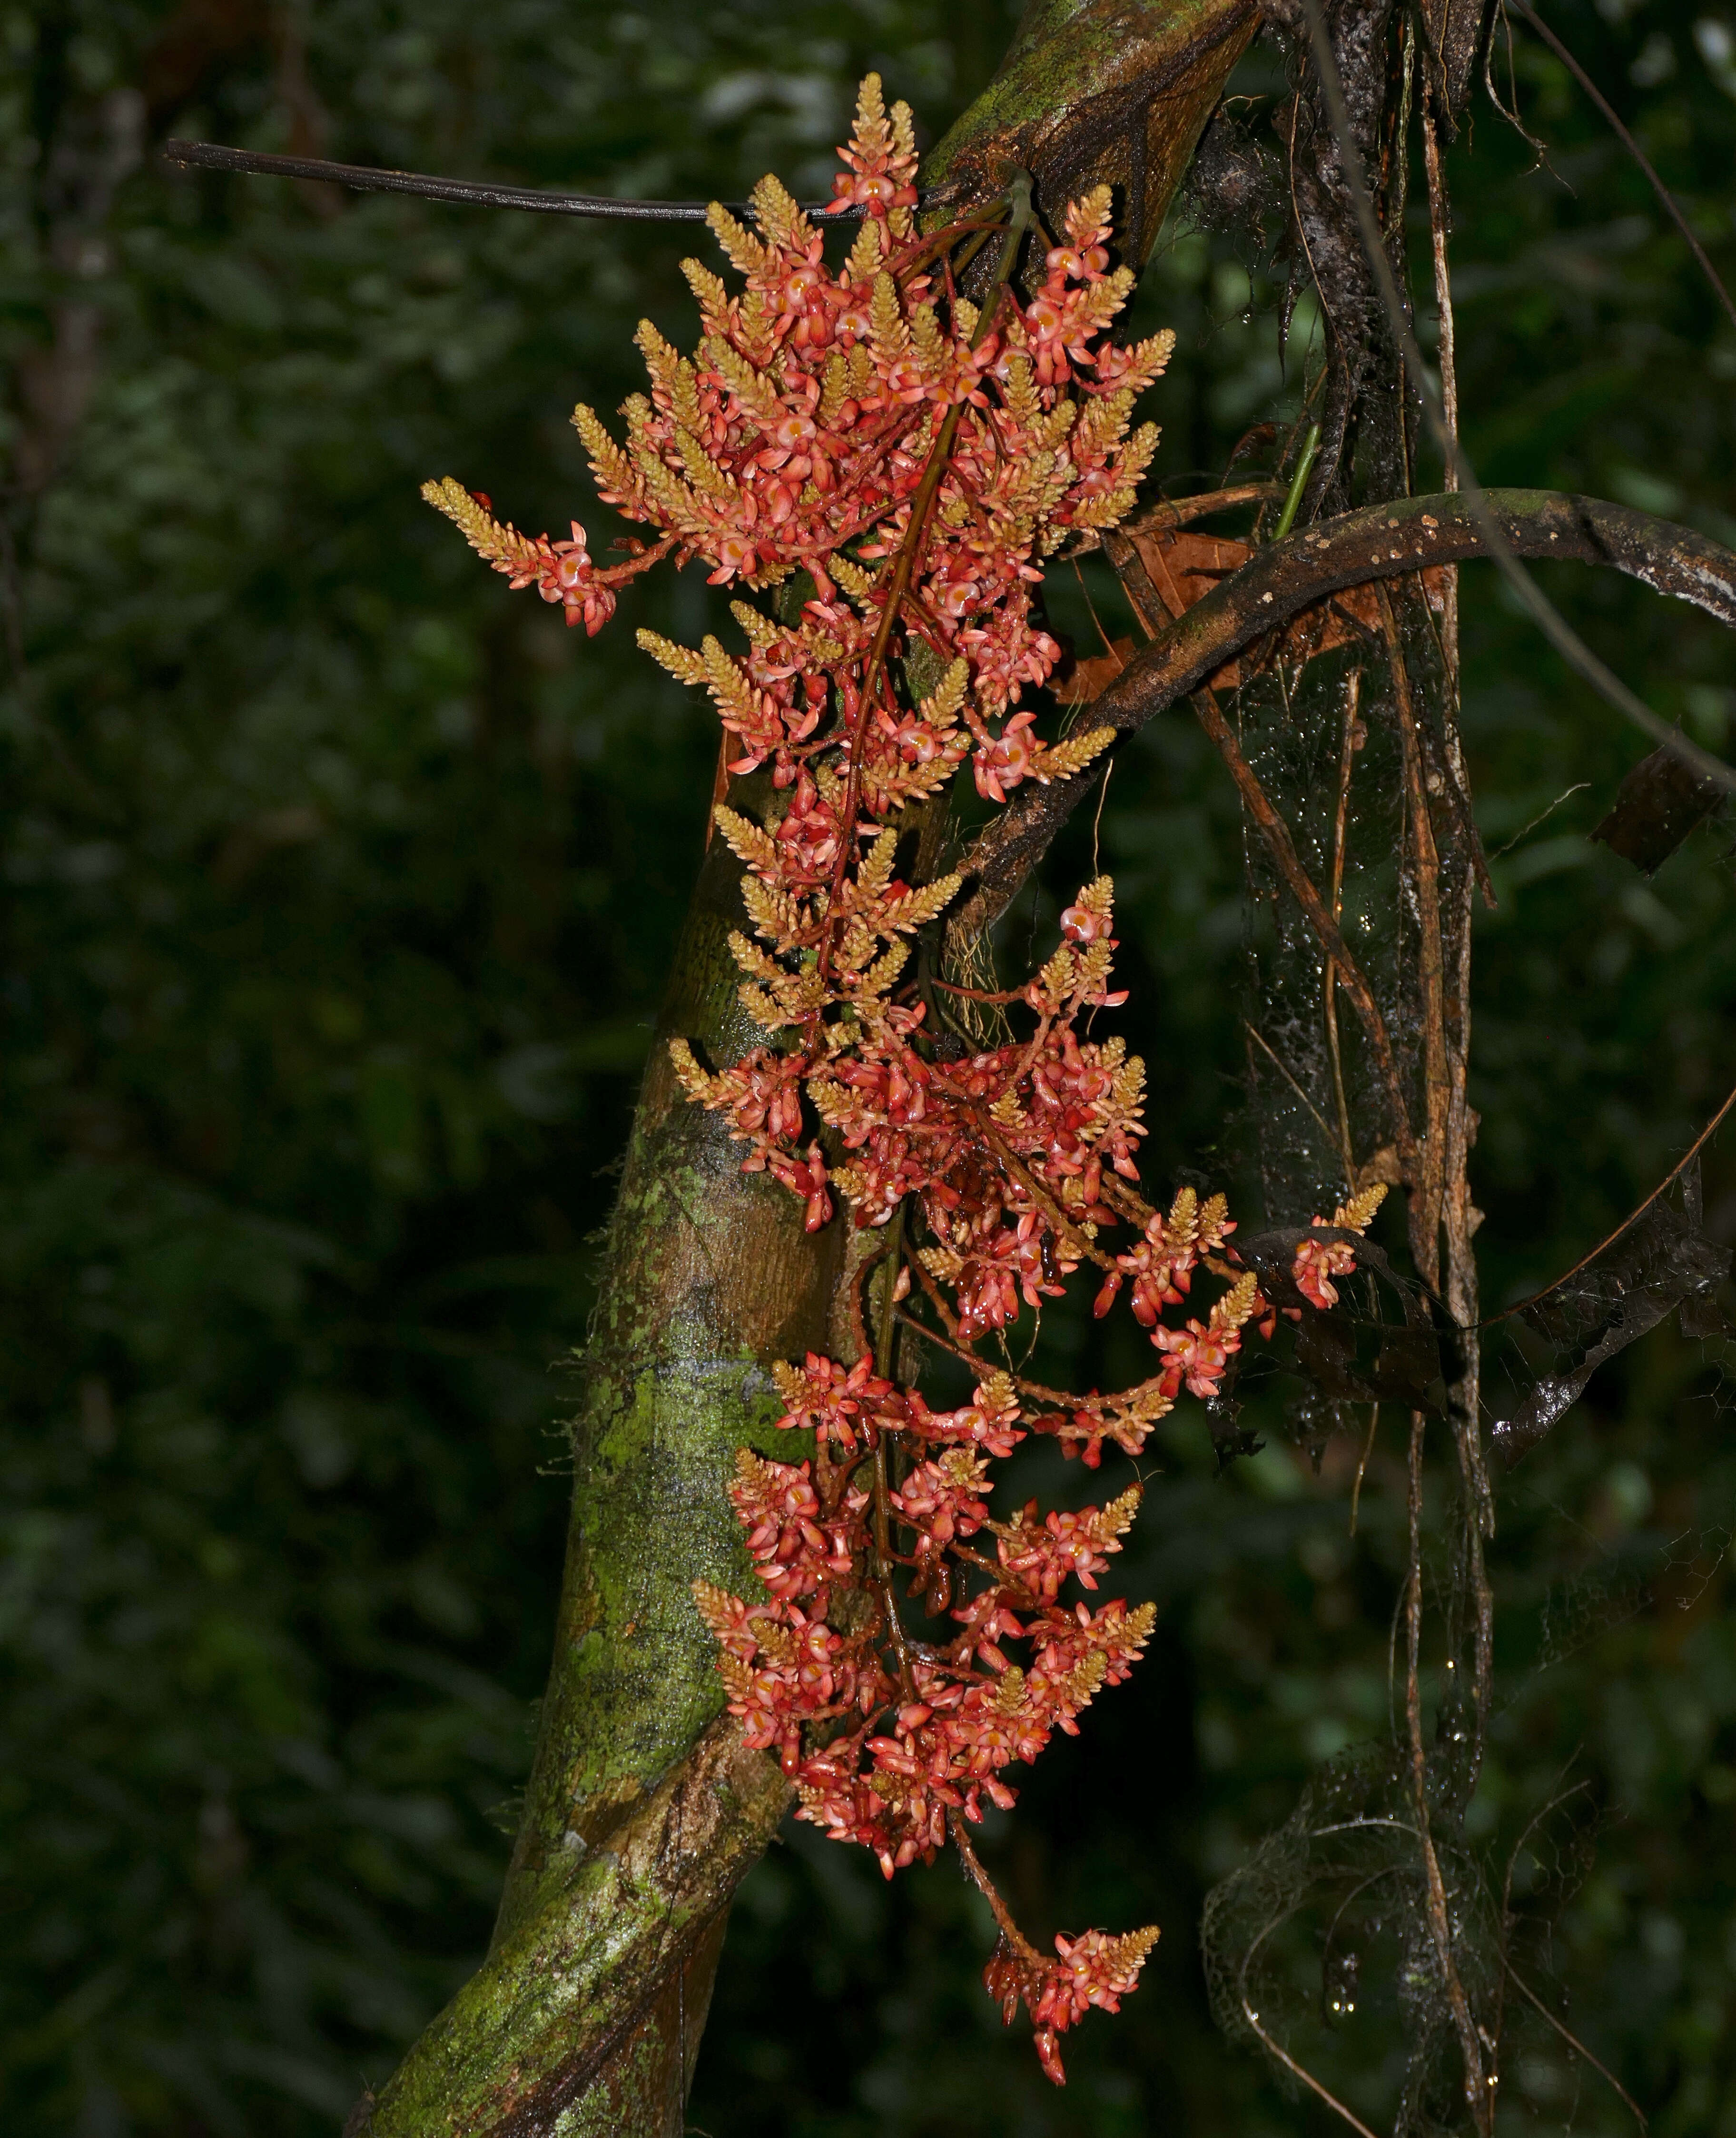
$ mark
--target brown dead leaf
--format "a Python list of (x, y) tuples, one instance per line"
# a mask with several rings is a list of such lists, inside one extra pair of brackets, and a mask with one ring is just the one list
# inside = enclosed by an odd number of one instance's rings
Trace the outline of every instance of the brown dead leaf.
[[(1132, 530), (1129, 537), (1152, 586), (1171, 617), (1178, 617), (1244, 564), (1254, 552), (1247, 543), (1182, 530), (1171, 531)], [(1373, 583), (1345, 589), (1301, 614), (1275, 633), (1259, 659), (1245, 667), (1240, 660), (1229, 662), (1210, 678), (1211, 687), (1230, 691), (1275, 659), (1296, 666), (1381, 627), (1378, 600)], [(1435, 567), (1421, 574), (1428, 604), (1439, 614), (1444, 606), (1446, 567)]]
[(1358, 1193), (1376, 1184), (1396, 1188), (1403, 1184), (1403, 1171), (1396, 1146), (1389, 1145), (1378, 1150), (1358, 1166), (1352, 1184), (1353, 1193)]
[(1071, 661), (1051, 684), (1058, 701), (1069, 705), (1083, 705), (1095, 701), (1113, 683), (1131, 660), (1136, 649), (1131, 637), (1123, 637), (1113, 642), (1104, 653)]
[(1651, 877), (1722, 800), (1721, 788), (1699, 774), (1665, 744), (1631, 768), (1624, 779), (1613, 806), (1589, 836), (1632, 862), (1645, 875)]

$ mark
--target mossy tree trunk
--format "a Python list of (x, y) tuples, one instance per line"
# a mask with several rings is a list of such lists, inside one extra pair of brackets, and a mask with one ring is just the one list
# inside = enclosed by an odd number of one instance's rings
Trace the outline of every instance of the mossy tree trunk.
[(567, 1566), (533, 1774), (487, 1962), (416, 2047), (363, 2126), (383, 2132), (662, 2132), (677, 2122), (703, 2021), (729, 1892), (776, 1828), (789, 1792), (773, 1762), (742, 1751), (721, 1711), (711, 1641), (696, 1616), (690, 1584), (700, 1576), (739, 1589), (751, 1579), (725, 1490), (739, 1446), (771, 1447), (778, 1406), (766, 1362), (827, 1345), (827, 1318), (842, 1248), (841, 1227), (806, 1236), (801, 1204), (763, 1176), (746, 1176), (719, 1117), (686, 1103), (669, 1065), (667, 1037), (684, 1035), (712, 1062), (733, 1062), (764, 1038), (740, 1008), (727, 932), (741, 925), (739, 862), (719, 840), (709, 847), (677, 949), (605, 1249), (605, 1282), (583, 1359)]

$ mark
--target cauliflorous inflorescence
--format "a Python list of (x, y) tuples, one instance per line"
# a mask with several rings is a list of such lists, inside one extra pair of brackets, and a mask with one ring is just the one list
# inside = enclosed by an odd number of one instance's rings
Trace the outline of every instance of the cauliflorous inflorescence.
[[(614, 608), (616, 587), (664, 556), (701, 561), (715, 583), (768, 590), (802, 575), (802, 598), (733, 608), (746, 650), (639, 638), (671, 674), (711, 694), (739, 775), (769, 767), (770, 806), (715, 808), (715, 829), (741, 862), (745, 927), (730, 936), (744, 1003), (768, 1039), (737, 1063), (705, 1067), (683, 1039), (671, 1047), (676, 1076), (822, 1228), (843, 1198), (855, 1228), (882, 1232), (881, 1341), (851, 1362), (816, 1355), (774, 1368), (786, 1428), (813, 1434), (812, 1457), (788, 1464), (743, 1450), (730, 1492), (765, 1600), (695, 1585), (729, 1704), (751, 1745), (775, 1750), (798, 1791), (798, 1816), (875, 1852), (887, 1876), (955, 1838), (1004, 1925), (985, 1979), (1008, 2016), (1026, 2005), (1045, 2071), (1060, 2082), (1059, 2033), (1130, 1991), (1157, 1931), (1057, 1937), (1049, 1961), (1012, 1930), (962, 1823), (1015, 1801), (1008, 1776), (1129, 1672), (1152, 1632), (1153, 1607), (1090, 1602), (1138, 1510), (1137, 1486), (1102, 1506), (994, 1516), (994, 1467), (1036, 1433), (1097, 1467), (1105, 1439), (1134, 1454), (1182, 1394), (1217, 1394), (1251, 1325), (1270, 1335), (1275, 1311), (1236, 1257), (1225, 1199), (1183, 1190), (1161, 1212), (1139, 1193), (1146, 1072), (1119, 1038), (1091, 1037), (1080, 1019), (1113, 1006), (1113, 885), (1099, 876), (1061, 915), (1061, 942), (1026, 985), (988, 998), (1029, 1027), (988, 1046), (933, 962), (933, 929), (962, 887), (954, 874), (907, 881), (908, 831), (968, 761), (985, 799), (1082, 770), (1113, 739), (1106, 728), (1044, 740), (1021, 696), (1050, 676), (1061, 652), (1031, 609), (1044, 561), (1071, 532), (1113, 526), (1129, 510), (1158, 437), (1132, 408), (1168, 360), (1169, 334), (1119, 348), (1108, 338), (1133, 277), (1109, 263), (1107, 188), (1070, 207), (1031, 295), (1013, 286), (1024, 209), (1004, 203), (937, 234), (916, 228), (911, 116), (867, 81), (836, 194), (865, 214), (846, 257), (829, 265), (823, 232), (772, 178), (754, 190), (754, 230), (714, 207), (710, 222), (743, 287), (688, 262), (704, 331), (691, 358), (641, 326), (651, 391), (627, 403), (624, 445), (584, 406), (574, 415), (604, 500), (656, 537), (599, 570), (576, 523), (569, 542), (524, 537), (451, 478), (424, 491), (494, 566), (596, 632)], [(1019, 1382), (974, 1351), (1090, 1262), (1103, 1315), (1122, 1290), (1162, 1360), (1148, 1381), (1111, 1395), (1070, 1395)], [(894, 1376), (888, 1331), (919, 1286), (933, 1337), (977, 1368), (972, 1400), (942, 1412)], [(1358, 1196), (1295, 1254), (1296, 1293), (1326, 1308), (1379, 1197)], [(980, 307), (957, 291), (953, 271), (984, 242), (1006, 250)], [(1211, 1306), (1176, 1322), (1202, 1269), (1222, 1286)], [(941, 1629), (919, 1641), (902, 1623), (915, 1607)]]

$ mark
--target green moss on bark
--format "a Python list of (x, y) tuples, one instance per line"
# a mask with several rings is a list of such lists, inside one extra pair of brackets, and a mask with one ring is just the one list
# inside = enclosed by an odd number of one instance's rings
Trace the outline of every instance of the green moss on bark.
[(924, 181), (949, 202), (997, 190), (1014, 165), (1036, 177), (1039, 203), (1052, 217), (1069, 200), (1101, 182), (1116, 186), (1127, 256), (1141, 264), (1149, 250), (1229, 73), (1258, 26), (1256, 0), (1031, 0), (1002, 65), (988, 86), (924, 163)]
[[(746, 1591), (753, 1579), (725, 1487), (744, 1443), (790, 1458), (805, 1449), (773, 1428), (778, 1410), (770, 1360), (822, 1344), (843, 1226), (807, 1236), (798, 1202), (763, 1176), (748, 1176), (721, 1121), (686, 1101), (667, 1062), (667, 1038), (680, 1035), (713, 1062), (732, 1062), (765, 1037), (742, 1012), (727, 933), (742, 924), (739, 865), (719, 840), (709, 850), (680, 949), (630, 1144), (573, 1432), (574, 1486), (566, 1575), (525, 1810), (488, 1963), (417, 2045), (373, 2112), (376, 2135), (583, 2129), (582, 2096), (527, 2116), (617, 2033), (624, 2038), (591, 2082), (617, 2103), (615, 2131), (661, 2131), (645, 2105), (648, 2072), (679, 2096), (681, 2081), (650, 2009), (673, 1964), (684, 1979), (735, 1882), (765, 1845), (788, 1794), (763, 1755), (705, 1780), (714, 1801), (695, 1801), (693, 1754), (724, 1705), (710, 1639), (690, 1593), (697, 1577)], [(705, 1826), (711, 1863), (660, 1867), (646, 1852), (672, 1788), (685, 1822)], [(690, 1998), (703, 2004), (710, 1982), (692, 1981)]]

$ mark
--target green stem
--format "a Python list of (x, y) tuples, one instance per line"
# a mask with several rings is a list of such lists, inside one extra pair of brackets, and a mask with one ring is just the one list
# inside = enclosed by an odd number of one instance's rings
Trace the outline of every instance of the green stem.
[(1288, 491), (1271, 539), (1280, 540), (1290, 532), (1319, 451), (1322, 429), (1318, 422), (1311, 424), (1304, 438)]

